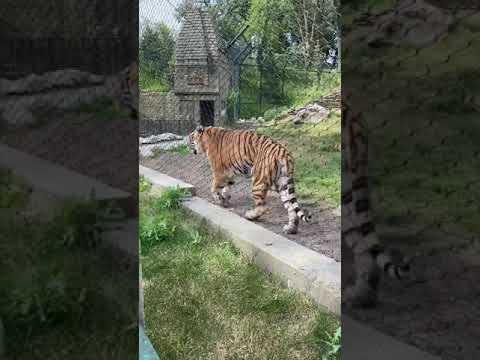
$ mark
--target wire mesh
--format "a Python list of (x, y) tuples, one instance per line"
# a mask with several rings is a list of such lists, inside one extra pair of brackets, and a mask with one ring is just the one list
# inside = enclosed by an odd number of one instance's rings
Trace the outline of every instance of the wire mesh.
[[(340, 187), (340, 76), (337, 66), (335, 30), (327, 30), (331, 42), (316, 50), (325, 54), (321, 57), (305, 56), (298, 49), (301, 40), (290, 40), (286, 30), (274, 26), (272, 33), (278, 31), (284, 38), (271, 40), (273, 50), (260, 41), (255, 31), (251, 31), (245, 18), (251, 4), (240, 1), (238, 5), (247, 7), (240, 11), (227, 1), (193, 3), (176, 1), (159, 2), (143, 0), (140, 4), (140, 34), (141, 119), (140, 160), (142, 164), (194, 185), (198, 195), (213, 202), (210, 190), (212, 175), (207, 159), (189, 153), (184, 137), (199, 125), (211, 125), (235, 129), (252, 130), (271, 137), (287, 146), (296, 161), (296, 185), (301, 205), (312, 213), (314, 221), (301, 227), (298, 235), (289, 235), (291, 239), (340, 261), (339, 211)], [(267, 200), (269, 211), (262, 219), (261, 225), (279, 233), (288, 221), (286, 212), (278, 196), (272, 193)], [(241, 215), (252, 206), (250, 179), (240, 179), (231, 191), (230, 209)], [(146, 45), (152, 29), (161, 34), (171, 51), (163, 50), (172, 58), (171, 62), (163, 61), (163, 71), (156, 72), (151, 69), (161, 63), (141, 45)], [(316, 24), (312, 17), (308, 23)], [(150, 73), (155, 80), (147, 79)]]
[[(478, 27), (479, 7), (465, 4), (455, 6), (454, 2), (436, 1), (406, 1), (382, 2), (344, 3), (342, 13), (345, 23), (343, 29), (342, 72), (343, 100), (352, 110), (361, 114), (369, 141), (369, 175), (372, 209), (377, 228), (387, 246), (398, 248), (413, 259), (414, 279), (410, 282), (388, 286), (381, 293), (382, 308), (376, 311), (352, 312), (355, 316), (422, 348), (448, 359), (478, 357), (478, 348), (472, 347), (473, 338), (460, 336), (463, 332), (462, 317), (479, 309), (474, 303), (475, 291), (470, 279), (480, 274), (470, 261), (479, 257), (478, 169), (480, 149), (476, 140), (479, 105), (478, 90), (480, 65), (476, 59), (480, 46)], [(480, 325), (476, 320), (470, 325), (476, 328)], [(342, 261), (342, 271), (349, 263)], [(458, 324), (457, 334), (451, 329)]]

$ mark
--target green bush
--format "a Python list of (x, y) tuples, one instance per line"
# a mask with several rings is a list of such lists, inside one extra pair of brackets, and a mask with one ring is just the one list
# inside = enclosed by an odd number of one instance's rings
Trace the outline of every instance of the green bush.
[(172, 238), (176, 235), (177, 227), (173, 224), (166, 218), (159, 216), (150, 216), (143, 214), (140, 218), (139, 234), (141, 247), (142, 251), (147, 251), (159, 244), (161, 242), (166, 241)]
[(125, 215), (121, 209), (112, 204), (107, 204), (96, 201), (93, 193), (90, 200), (82, 201), (73, 201), (63, 207), (61, 212), (58, 213), (50, 224), (46, 233), (47, 240), (62, 244), (68, 247), (94, 248), (101, 242), (103, 233), (108, 225), (119, 221), (125, 218)]
[(151, 189), (152, 185), (144, 176), (140, 176), (139, 183), (139, 192), (142, 193), (148, 193)]
[(181, 201), (185, 199), (188, 195), (186, 191), (178, 189), (172, 188), (164, 191), (159, 198), (154, 199), (152, 204), (152, 208), (156, 211), (164, 210), (177, 209), (180, 207)]

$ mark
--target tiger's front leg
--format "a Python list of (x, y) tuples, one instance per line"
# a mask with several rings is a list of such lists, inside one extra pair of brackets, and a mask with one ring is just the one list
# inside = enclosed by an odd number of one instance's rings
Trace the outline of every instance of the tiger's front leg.
[(233, 184), (233, 182), (230, 178), (219, 177), (218, 178), (214, 178), (211, 190), (214, 201), (220, 206), (225, 207), (228, 201), (232, 197), (228, 193), (230, 187), (228, 186)]

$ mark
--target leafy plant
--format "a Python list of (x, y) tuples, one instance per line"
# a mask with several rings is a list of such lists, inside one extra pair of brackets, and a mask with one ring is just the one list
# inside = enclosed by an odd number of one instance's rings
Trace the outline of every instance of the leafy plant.
[(139, 183), (139, 192), (142, 193), (148, 193), (151, 189), (152, 185), (144, 176), (140, 176)]
[(72, 319), (81, 315), (84, 309), (84, 305), (87, 299), (87, 289), (75, 287), (65, 276), (62, 272), (58, 273), (49, 272), (48, 274), (43, 274), (51, 277), (46, 279), (37, 275), (33, 275), (24, 286), (15, 288), (10, 295), (11, 299), (8, 303), (8, 307), (4, 310), (8, 310), (9, 318), (22, 322), (31, 324), (39, 324), (50, 323), (59, 320), (64, 317), (68, 317)]
[(11, 171), (7, 170), (0, 169), (0, 209), (5, 209), (10, 208), (14, 206), (21, 207), (25, 205), (28, 198), (29, 193), (26, 186), (22, 186), (19, 182), (16, 182)]
[(161, 242), (166, 241), (175, 236), (177, 229), (178, 228), (165, 218), (157, 217), (145, 216), (141, 216), (140, 221), (139, 230), (139, 234), (141, 246), (142, 251), (147, 251)]
[(324, 340), (324, 342), (327, 346), (327, 352), (322, 356), (322, 360), (340, 359), (341, 341), (341, 327), (338, 327), (334, 333), (332, 334), (326, 332), (327, 340)]
[(68, 247), (80, 246), (86, 248), (95, 248), (101, 241), (102, 235), (108, 226), (125, 218), (124, 212), (118, 207), (112, 204), (104, 203), (95, 200), (95, 196), (92, 192), (91, 198), (86, 201), (74, 201), (66, 205), (58, 215), (53, 220), (47, 235), (51, 239), (60, 240), (62, 244)]
[(160, 197), (153, 200), (152, 208), (157, 211), (164, 210), (177, 209), (180, 207), (181, 201), (185, 199), (189, 195), (185, 190), (176, 188), (171, 188), (166, 190), (162, 193)]

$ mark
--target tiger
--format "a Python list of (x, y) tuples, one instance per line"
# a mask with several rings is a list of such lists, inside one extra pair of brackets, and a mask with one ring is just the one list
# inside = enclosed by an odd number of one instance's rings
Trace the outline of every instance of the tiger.
[(288, 214), (288, 223), (283, 227), (283, 231), (288, 234), (297, 234), (299, 221), (308, 222), (311, 217), (306, 210), (302, 210), (298, 204), (295, 191), (294, 170), (294, 159), (284, 145), (268, 137), (249, 130), (235, 130), (216, 127), (208, 127), (198, 126), (188, 137), (188, 144), (193, 154), (205, 154), (209, 160), (213, 176), (211, 191), (213, 198), (220, 205), (224, 207), (231, 197), (229, 194), (230, 188), (234, 183), (234, 176), (252, 176), (252, 191), (255, 207), (246, 211), (244, 215), (246, 219), (254, 221), (261, 217), (267, 210), (266, 206), (266, 199), (268, 191), (273, 191), (278, 193)]
[(106, 83), (107, 90), (113, 101), (115, 109), (119, 112), (122, 108), (126, 108), (129, 112), (130, 119), (138, 119), (139, 84), (138, 62), (132, 62), (131, 64), (116, 74), (107, 78)]
[(341, 234), (342, 244), (352, 249), (355, 275), (355, 280), (353, 285), (346, 288), (342, 295), (342, 302), (349, 307), (374, 307), (378, 300), (378, 289), (380, 280), (383, 273), (395, 279), (407, 279), (410, 275), (410, 259), (400, 254), (401, 260), (394, 262), (392, 254), (387, 252), (379, 238), (373, 221), (370, 214), (368, 175), (368, 142), (367, 129), (362, 115), (353, 111), (346, 102), (342, 99), (342, 116), (341, 125), (342, 147), (342, 174), (341, 209), (342, 229)]

